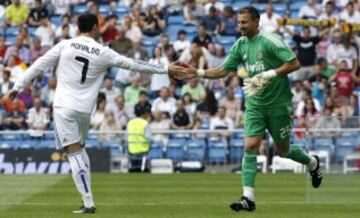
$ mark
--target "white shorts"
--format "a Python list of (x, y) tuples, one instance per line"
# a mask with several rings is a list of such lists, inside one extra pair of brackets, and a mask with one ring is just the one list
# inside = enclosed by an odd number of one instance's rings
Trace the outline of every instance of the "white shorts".
[(90, 118), (91, 114), (79, 112), (75, 110), (70, 109), (61, 107), (54, 107), (54, 129), (56, 145), (58, 149), (59, 149), (78, 142), (83, 145), (84, 145), (86, 139), (90, 124)]

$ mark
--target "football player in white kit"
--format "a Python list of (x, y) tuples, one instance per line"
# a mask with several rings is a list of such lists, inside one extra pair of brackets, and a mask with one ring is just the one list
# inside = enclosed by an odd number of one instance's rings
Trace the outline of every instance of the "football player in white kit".
[(118, 54), (113, 50), (100, 44), (96, 40), (99, 35), (99, 30), (97, 17), (92, 14), (84, 14), (78, 17), (78, 27), (81, 35), (72, 39), (61, 41), (40, 58), (17, 80), (13, 90), (8, 93), (7, 98), (14, 99), (19, 91), (23, 88), (25, 82), (29, 82), (38, 75), (48, 68), (57, 66), (56, 73), (58, 81), (53, 107), (54, 109), (54, 128), (56, 143), (58, 148), (64, 148), (66, 153), (71, 167), (73, 179), (77, 189), (82, 196), (83, 206), (78, 210), (73, 213), (95, 213), (95, 207), (91, 188), (90, 169), (90, 162), (84, 146), (89, 127), (90, 115), (95, 105), (100, 87), (106, 72), (109, 67), (115, 67), (127, 69), (136, 72), (154, 74), (167, 74), (179, 79), (186, 79), (187, 75), (184, 72), (184, 68), (176, 64), (170, 64), (169, 66), (153, 65), (127, 58)]

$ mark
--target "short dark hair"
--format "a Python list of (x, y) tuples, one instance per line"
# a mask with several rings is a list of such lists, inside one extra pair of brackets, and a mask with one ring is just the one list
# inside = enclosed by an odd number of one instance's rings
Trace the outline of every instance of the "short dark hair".
[(78, 17), (78, 26), (80, 33), (83, 33), (90, 32), (94, 26), (94, 25), (98, 25), (98, 20), (96, 16), (96, 15), (89, 13), (85, 13), (87, 14), (83, 14)]
[(244, 7), (239, 10), (239, 14), (241, 14), (248, 13), (251, 17), (253, 20), (258, 19), (260, 19), (260, 15), (259, 11), (254, 7), (252, 6), (246, 6), (248, 7)]
[(148, 96), (148, 93), (145, 91), (140, 91), (139, 93), (139, 97), (141, 95)]

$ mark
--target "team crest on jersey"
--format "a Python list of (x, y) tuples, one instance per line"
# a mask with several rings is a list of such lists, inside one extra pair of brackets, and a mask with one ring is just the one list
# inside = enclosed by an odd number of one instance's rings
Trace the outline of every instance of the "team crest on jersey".
[(256, 55), (258, 59), (262, 59), (263, 57), (262, 51), (258, 51)]

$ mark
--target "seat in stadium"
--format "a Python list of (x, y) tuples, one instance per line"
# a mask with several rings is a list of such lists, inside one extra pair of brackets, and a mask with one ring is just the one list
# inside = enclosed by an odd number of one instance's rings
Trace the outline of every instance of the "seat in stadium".
[(58, 27), (62, 25), (62, 20), (61, 16), (52, 16), (50, 19), (51, 23)]
[(36, 147), (37, 148), (54, 148), (54, 149), (56, 148), (55, 141), (53, 140), (42, 140), (40, 141), (39, 141)]
[(6, 37), (6, 44), (10, 46), (15, 44), (16, 40), (16, 36), (9, 35), (7, 36)]
[(235, 1), (232, 5), (233, 9), (236, 11), (237, 11), (246, 6), (249, 6), (250, 4), (250, 0), (244, 0), (240, 1)]
[(166, 29), (166, 33), (169, 37), (171, 41), (175, 41), (177, 40), (178, 32), (181, 30), (185, 30), (186, 27), (182, 24), (169, 24), (167, 28)]
[(222, 45), (224, 46), (225, 45), (233, 45), (236, 41), (236, 37), (234, 36), (221, 36), (217, 37), (217, 42)]
[(167, 146), (166, 151), (166, 156), (167, 158), (172, 160), (175, 163), (177, 163), (183, 160), (184, 160), (185, 153), (184, 148), (186, 146), (187, 142), (187, 140), (183, 139), (170, 139)]
[(302, 6), (306, 5), (308, 3), (305, 1), (298, 1), (294, 2), (290, 4), (289, 3), (289, 7), (290, 11), (294, 12), (298, 12)]
[(187, 146), (187, 160), (192, 161), (198, 161), (203, 162), (205, 158), (205, 153), (206, 143), (204, 139), (192, 139), (188, 141)]
[(9, 27), (7, 28), (6, 29), (6, 36), (17, 36), (19, 33), (19, 28), (17, 27)]
[(267, 4), (265, 3), (255, 3), (251, 5), (260, 11), (260, 13), (264, 12)]
[(151, 142), (151, 144), (150, 149), (148, 153), (148, 157), (150, 160), (153, 159), (162, 159), (163, 157), (163, 148), (164, 146), (162, 142), (160, 141), (155, 141)]
[(318, 138), (314, 138), (314, 140), (311, 146), (310, 145), (310, 150), (316, 150), (314, 151), (324, 150), (328, 151), (330, 155), (334, 153), (334, 149), (333, 140), (330, 138), (316, 137)]
[(101, 4), (99, 8), (99, 12), (105, 14), (109, 14), (110, 10), (110, 5), (108, 4)]
[(275, 12), (279, 14), (282, 14), (287, 11), (287, 7), (288, 8), (286, 3), (276, 3), (272, 4), (273, 7)]
[(212, 142), (209, 144), (208, 157), (208, 163), (213, 164), (225, 164), (227, 161), (227, 148), (225, 143), (223, 142), (217, 141), (219, 142)]
[(169, 16), (167, 21), (168, 25), (175, 24), (183, 24), (185, 20), (186, 19), (182, 16)]
[(230, 162), (233, 163), (240, 163), (242, 159), (244, 152), (244, 143), (243, 139), (232, 138), (230, 141), (229, 146), (230, 144)]
[(356, 150), (357, 142), (357, 138), (353, 137), (339, 137), (341, 138), (337, 138), (335, 143), (336, 147), (336, 161), (338, 162), (342, 162), (347, 154), (351, 154), (352, 153)]
[(81, 14), (87, 11), (88, 9), (87, 5), (79, 4), (81, 5), (75, 5), (73, 8), (73, 13), (77, 14)]

